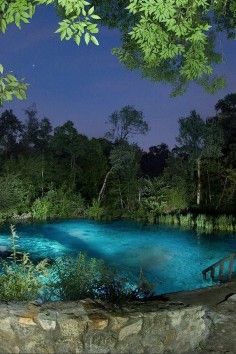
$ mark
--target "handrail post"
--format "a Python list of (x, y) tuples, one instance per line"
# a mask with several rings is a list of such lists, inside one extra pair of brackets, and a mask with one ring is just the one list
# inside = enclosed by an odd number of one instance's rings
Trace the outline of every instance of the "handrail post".
[(215, 267), (212, 267), (210, 271), (212, 281), (213, 280), (215, 279)]
[(234, 264), (235, 254), (231, 254), (233, 255), (230, 255), (229, 262), (229, 267), (228, 280), (231, 281), (234, 268)]
[[(216, 268), (219, 267), (219, 271), (218, 276), (219, 280), (222, 281), (225, 279), (231, 280), (234, 272), (234, 262), (236, 258), (236, 252), (235, 252), (231, 254), (230, 255), (223, 258), (217, 262), (206, 268), (202, 271), (203, 277), (205, 281), (207, 278), (207, 273), (210, 272), (211, 279), (214, 281), (215, 279)], [(227, 270), (225, 275), (225, 262), (228, 262), (229, 260), (229, 265)]]
[(223, 280), (224, 272), (224, 262), (223, 260), (220, 264), (219, 273), (219, 280)]

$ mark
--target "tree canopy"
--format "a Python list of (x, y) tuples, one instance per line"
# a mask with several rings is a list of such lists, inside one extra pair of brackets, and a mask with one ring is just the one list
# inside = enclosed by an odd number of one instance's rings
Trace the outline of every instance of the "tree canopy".
[(131, 136), (139, 134), (143, 135), (147, 133), (149, 129), (148, 124), (144, 119), (143, 112), (137, 111), (134, 107), (130, 106), (125, 106), (118, 112), (116, 111), (112, 113), (107, 122), (110, 126), (110, 130), (106, 133), (106, 137), (114, 141), (119, 142), (128, 140)]
[[(137, 111), (131, 106), (122, 107), (115, 116), (115, 122), (111, 121), (111, 133), (119, 122), (119, 127), (110, 141), (104, 138), (90, 138), (80, 133), (70, 120), (59, 126), (52, 128), (50, 120), (44, 117), (40, 119), (35, 105), (25, 110), (25, 118), (22, 122), (11, 110), (2, 111), (0, 118), (0, 220), (15, 213), (32, 212), (33, 217), (37, 219), (83, 216), (102, 219), (111, 218), (131, 218), (153, 222), (164, 215), (172, 215), (169, 220), (175, 223), (177, 215), (189, 213), (208, 213), (212, 216), (221, 213), (235, 213), (236, 203), (236, 112), (234, 108), (235, 95), (231, 94), (218, 101), (216, 115), (204, 120), (195, 110), (185, 117), (179, 118), (179, 131), (175, 146), (172, 150), (164, 143), (150, 147), (148, 152), (143, 151), (138, 145), (130, 141), (133, 133), (143, 135), (146, 131), (147, 124), (141, 112)], [(228, 222), (232, 231), (236, 228), (236, 222)], [(178, 216), (179, 223), (183, 220)], [(187, 218), (186, 222), (193, 222)], [(216, 229), (218, 224), (214, 222)]]
[[(214, 64), (222, 62), (222, 54), (216, 52), (216, 44), (217, 34), (224, 33), (228, 39), (235, 39), (236, 19), (236, 6), (234, 0), (220, 0), (216, 1), (196, 0), (90, 0), (0, 0), (0, 31), (4, 34), (9, 24), (15, 23), (17, 27), (21, 28), (22, 23), (29, 23), (38, 6), (47, 5), (54, 6), (59, 18), (59, 23), (57, 31), (62, 39), (68, 40), (73, 39), (79, 46), (83, 37), (86, 44), (92, 43), (99, 45), (96, 35), (99, 31), (98, 24), (120, 29), (122, 41), (120, 48), (114, 48), (113, 52), (125, 66), (131, 69), (138, 70), (143, 76), (156, 82), (170, 82), (173, 86), (173, 95), (183, 93), (186, 89), (189, 82), (194, 81), (203, 86), (211, 93), (224, 86), (224, 78), (215, 76), (213, 70)], [(1, 66), (0, 71), (2, 75), (0, 79), (0, 105), (5, 100), (11, 100), (14, 96), (22, 100), (25, 96), (27, 85), (22, 81), (17, 80), (15, 76), (3, 74), (3, 67)]]

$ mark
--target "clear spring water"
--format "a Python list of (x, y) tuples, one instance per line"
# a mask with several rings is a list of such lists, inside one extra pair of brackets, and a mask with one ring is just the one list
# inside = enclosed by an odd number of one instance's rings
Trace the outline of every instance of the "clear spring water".
[[(236, 234), (199, 234), (194, 231), (188, 231), (176, 228), (157, 226), (145, 226), (132, 222), (117, 221), (106, 223), (101, 223), (88, 220), (71, 220), (69, 221), (59, 221), (47, 223), (22, 225), (17, 225), (17, 232), (20, 237), (19, 244), (21, 251), (29, 252), (33, 259), (49, 258), (53, 259), (66, 255), (75, 255), (84, 250), (88, 255), (102, 259), (109, 264), (133, 274), (137, 275), (141, 267), (145, 275), (156, 286), (156, 293), (160, 294), (177, 291), (194, 289), (212, 285), (210, 281), (203, 281), (201, 271), (208, 266), (236, 250)], [(0, 231), (0, 245), (9, 245), (9, 230), (5, 228)]]

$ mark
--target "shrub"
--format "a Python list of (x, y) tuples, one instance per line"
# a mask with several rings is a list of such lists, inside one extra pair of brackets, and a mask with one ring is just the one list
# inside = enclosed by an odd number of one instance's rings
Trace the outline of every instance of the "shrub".
[(96, 220), (102, 220), (104, 218), (105, 214), (105, 210), (97, 200), (93, 200), (92, 204), (91, 206), (87, 208), (86, 212), (86, 216), (89, 218)]
[(233, 216), (221, 215), (223, 216), (218, 217), (216, 221), (216, 229), (220, 230), (221, 231), (227, 231), (232, 232), (234, 231), (234, 227), (235, 221)]
[(190, 213), (185, 215), (181, 214), (162, 214), (158, 216), (157, 221), (162, 224), (180, 225), (181, 227), (194, 228), (203, 232), (203, 231), (209, 233), (213, 231), (222, 231), (233, 232), (236, 228), (236, 222), (234, 217), (232, 216), (223, 215), (217, 218), (217, 217), (208, 216), (204, 214), (200, 214), (196, 216)]
[(185, 186), (175, 186), (177, 187), (172, 187), (166, 190), (166, 201), (167, 199), (166, 208), (165, 212), (172, 212), (185, 210), (188, 206), (187, 198), (186, 195), (186, 191), (184, 187)]
[(44, 288), (44, 284), (42, 278), (42, 276), (46, 275), (46, 261), (42, 261), (36, 265), (31, 262), (29, 258), (28, 254), (23, 254), (20, 260), (18, 260), (17, 255), (17, 236), (15, 230), (13, 226), (11, 226), (11, 236), (10, 236), (12, 247), (12, 255), (9, 261), (4, 261), (3, 264), (2, 274), (0, 276), (0, 300), (5, 301), (9, 301), (13, 300), (22, 301), (34, 300), (42, 289)]
[(157, 220), (158, 215), (162, 213), (165, 209), (166, 205), (166, 202), (160, 200), (155, 197), (147, 197), (145, 198), (144, 198), (141, 204), (140, 209), (145, 217), (145, 221), (149, 222), (150, 223), (155, 223)]
[(160, 216), (159, 214), (158, 221), (160, 223), (172, 225), (170, 224), (174, 224), (174, 219), (173, 215), (169, 214), (161, 214)]
[(52, 205), (50, 201), (46, 198), (37, 198), (33, 204), (32, 209), (32, 215), (34, 219), (42, 220), (46, 220), (50, 215), (50, 210), (52, 209)]
[[(17, 242), (18, 237), (13, 226), (11, 229), (11, 244), (12, 254), (9, 260), (3, 262), (2, 274), (0, 276), (0, 300), (5, 301), (25, 301), (34, 300), (39, 296), (49, 300), (78, 300), (86, 298), (99, 299), (114, 303), (120, 303), (126, 301), (149, 297), (153, 295), (153, 287), (146, 279), (141, 271), (138, 279), (136, 280), (110, 267), (107, 267), (103, 261), (93, 258), (88, 258), (86, 254), (80, 253), (77, 258), (67, 257), (58, 259), (48, 272), (46, 259), (36, 264), (30, 261), (28, 254), (21, 254), (20, 260), (18, 257), (20, 253), (16, 252), (18, 247)], [(49, 280), (44, 277), (50, 275)]]
[(137, 287), (125, 273), (119, 272), (115, 269), (107, 266), (104, 263), (101, 272), (101, 277), (98, 290), (98, 297), (103, 300), (114, 303), (120, 303), (131, 300), (136, 298)]
[(140, 204), (138, 208), (133, 210), (131, 210), (131, 212), (127, 215), (132, 219), (134, 219), (138, 221), (146, 221), (147, 216), (147, 212), (144, 206), (142, 205), (144, 204)]
[(51, 190), (42, 198), (37, 198), (32, 207), (32, 212), (33, 218), (40, 220), (45, 220), (48, 218), (57, 218), (76, 217), (84, 215), (84, 202), (81, 196), (77, 194), (75, 194), (71, 191), (65, 190), (63, 188), (58, 190)]
[(202, 230), (206, 232), (212, 232), (214, 228), (213, 219), (211, 217), (207, 217), (207, 216), (203, 214), (199, 214), (196, 219), (196, 228)]
[(54, 286), (57, 292), (58, 297), (63, 300), (77, 300), (89, 297), (93, 299), (101, 299), (109, 302), (116, 303), (151, 296), (153, 288), (145, 278), (142, 272), (140, 275), (139, 279), (136, 283), (128, 276), (110, 267), (107, 267), (103, 261), (88, 257), (81, 252), (76, 259), (69, 257), (58, 259), (55, 266), (55, 277), (56, 281)]
[(100, 268), (101, 270), (101, 262), (94, 258), (89, 258), (84, 254), (80, 253), (76, 259), (71, 257), (66, 257), (57, 259), (55, 266), (56, 281), (54, 285), (57, 290), (59, 298), (63, 300), (76, 300), (83, 299), (87, 297), (94, 298), (97, 290), (101, 275)]
[(24, 210), (28, 205), (28, 191), (26, 187), (20, 178), (16, 175), (12, 174), (7, 174), (9, 175), (1, 176), (0, 179), (0, 212), (7, 213), (20, 212), (18, 211)]
[(194, 219), (193, 214), (189, 213), (186, 215), (180, 214), (179, 217), (179, 222), (182, 227), (193, 228), (194, 226)]
[(34, 300), (38, 295), (40, 291), (44, 288), (44, 284), (40, 276), (45, 275), (46, 261), (43, 261), (35, 265), (30, 261), (28, 255), (24, 253), (22, 260), (18, 263), (12, 262), (9, 264), (4, 261), (3, 268), (3, 274), (0, 275), (0, 299), (4, 301), (23, 301)]
[(0, 212), (0, 224), (2, 224), (6, 222), (7, 218), (7, 214), (2, 212)]
[(127, 275), (117, 271), (116, 269), (107, 267), (104, 264), (101, 273), (101, 278), (98, 291), (98, 297), (103, 300), (109, 302), (116, 303), (120, 303), (132, 300), (135, 300), (143, 298), (147, 298), (153, 295), (152, 291), (153, 287), (151, 283), (148, 282), (144, 276), (142, 270), (138, 279), (133, 279), (133, 277)]
[(153, 296), (154, 285), (148, 281), (144, 274), (142, 269), (140, 269), (140, 273), (139, 275), (137, 291), (138, 297), (144, 298), (148, 298), (152, 296)]

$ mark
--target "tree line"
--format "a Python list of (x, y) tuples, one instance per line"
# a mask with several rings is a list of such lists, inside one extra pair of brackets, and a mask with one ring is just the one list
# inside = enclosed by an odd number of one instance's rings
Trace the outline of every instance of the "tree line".
[(16, 116), (12, 110), (5, 110), (0, 115), (0, 212), (3, 220), (13, 215), (30, 212), (35, 219), (44, 219), (58, 217), (74, 217), (85, 216), (98, 219), (117, 218), (123, 217), (153, 221), (159, 215), (175, 215), (183, 213), (210, 214), (234, 213), (236, 209), (236, 94), (229, 94), (215, 104), (216, 114), (205, 120), (194, 110), (187, 117), (179, 118), (179, 129), (175, 147), (171, 149), (164, 143), (150, 147), (146, 153), (136, 144), (132, 142), (137, 134), (146, 134), (149, 129), (143, 113), (130, 106), (125, 106), (119, 111), (112, 113), (108, 120), (108, 131), (103, 138), (89, 138), (78, 131), (72, 121), (67, 121), (62, 125), (54, 128), (48, 117), (40, 118), (35, 106), (26, 109), (23, 121)]

